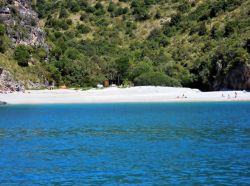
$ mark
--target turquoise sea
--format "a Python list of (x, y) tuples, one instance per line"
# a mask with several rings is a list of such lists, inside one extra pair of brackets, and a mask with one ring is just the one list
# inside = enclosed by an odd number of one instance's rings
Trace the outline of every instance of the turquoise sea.
[(59, 105), (34, 105), (0, 106), (0, 185), (135, 185), (219, 185), (227, 185), (238, 186), (250, 185), (250, 102), (238, 103), (202, 103), (126, 104), (99, 104)]

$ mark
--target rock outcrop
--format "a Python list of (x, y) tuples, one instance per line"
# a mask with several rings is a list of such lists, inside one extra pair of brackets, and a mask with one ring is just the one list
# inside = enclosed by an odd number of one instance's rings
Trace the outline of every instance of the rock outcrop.
[(234, 69), (230, 71), (226, 78), (227, 86), (229, 89), (240, 90), (250, 90), (250, 66), (244, 65), (239, 65)]
[(35, 90), (47, 88), (49, 87), (45, 84), (47, 83), (35, 82), (29, 80), (26, 84), (27, 89)]
[(4, 6), (0, 7), (0, 21), (9, 26), (7, 28), (7, 33), (12, 40), (12, 43), (16, 45), (21, 44), (26, 45), (37, 46), (41, 46), (47, 49), (48, 49), (48, 47), (45, 42), (45, 33), (39, 28), (38, 23), (39, 21), (38, 16), (36, 12), (32, 10), (31, 5), (31, 1), (29, 0), (8, 0), (8, 2)]
[(25, 89), (24, 85), (22, 83), (15, 80), (14, 79), (10, 73), (10, 72), (7, 71), (0, 67), (0, 92), (9, 92), (20, 91), (24, 91)]
[(0, 105), (6, 105), (7, 103), (8, 102), (0, 101)]
[(250, 67), (249, 65), (245, 65), (241, 64), (243, 65), (239, 65), (230, 71), (229, 72), (226, 76), (226, 77), (219, 79), (221, 80), (216, 80), (213, 85), (213, 90), (220, 90), (224, 89), (237, 90), (250, 90)]

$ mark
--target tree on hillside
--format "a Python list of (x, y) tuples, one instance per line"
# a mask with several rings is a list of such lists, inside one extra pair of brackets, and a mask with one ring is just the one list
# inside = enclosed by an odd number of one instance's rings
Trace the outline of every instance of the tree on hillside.
[(130, 63), (129, 58), (126, 56), (122, 57), (121, 57), (116, 60), (115, 59), (115, 64), (117, 71), (117, 82), (120, 86), (122, 80), (126, 75), (127, 77), (127, 74), (131, 64)]
[(179, 82), (176, 80), (168, 76), (163, 73), (159, 72), (148, 72), (141, 74), (139, 77), (135, 78), (134, 83), (135, 81), (135, 85), (144, 86), (148, 85), (161, 86), (181, 86)]
[(19, 65), (23, 67), (27, 67), (28, 66), (28, 62), (30, 58), (30, 54), (28, 49), (27, 47), (23, 45), (18, 45), (20, 46), (17, 46), (15, 50), (14, 55), (15, 60), (17, 60), (18, 64)]

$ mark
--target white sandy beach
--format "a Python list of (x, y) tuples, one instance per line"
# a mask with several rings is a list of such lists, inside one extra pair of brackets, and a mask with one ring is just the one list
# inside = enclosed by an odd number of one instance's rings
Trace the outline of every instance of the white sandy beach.
[[(122, 88), (113, 87), (102, 89), (93, 89), (85, 91), (68, 89), (46, 90), (28, 90), (24, 93), (17, 92), (9, 94), (0, 94), (0, 100), (8, 103), (9, 104), (49, 104), (72, 103), (109, 103), (150, 102), (185, 102), (222, 101), (250, 101), (250, 92), (242, 91), (237, 91), (237, 98), (235, 98), (235, 91), (228, 91), (206, 92), (202, 92), (196, 89), (184, 88), (160, 87), (149, 86), (140, 87)], [(222, 93), (224, 96), (223, 98)]]

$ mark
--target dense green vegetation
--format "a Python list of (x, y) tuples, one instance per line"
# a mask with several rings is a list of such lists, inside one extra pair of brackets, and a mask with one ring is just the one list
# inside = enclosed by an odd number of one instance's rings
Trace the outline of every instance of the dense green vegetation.
[[(105, 79), (118, 84), (153, 85), (182, 86), (195, 87), (205, 90), (210, 89), (212, 83), (216, 78), (225, 76), (231, 69), (240, 64), (250, 64), (249, 42), (250, 38), (250, 1), (246, 0), (198, 0), (194, 1), (182, 0), (121, 0), (117, 1), (87, 0), (62, 0), (58, 1), (46, 0), (33, 1), (33, 8), (38, 12), (41, 24), (47, 35), (47, 41), (50, 47), (49, 57), (45, 61), (46, 53), (40, 48), (31, 48), (23, 46), (16, 47), (13, 56), (22, 68), (26, 68), (31, 55), (41, 63), (48, 74), (50, 79), (54, 79), (57, 83), (75, 87), (94, 86)], [(0, 25), (0, 52), (4, 53), (6, 49), (2, 43), (7, 43), (4, 33), (5, 26)]]

